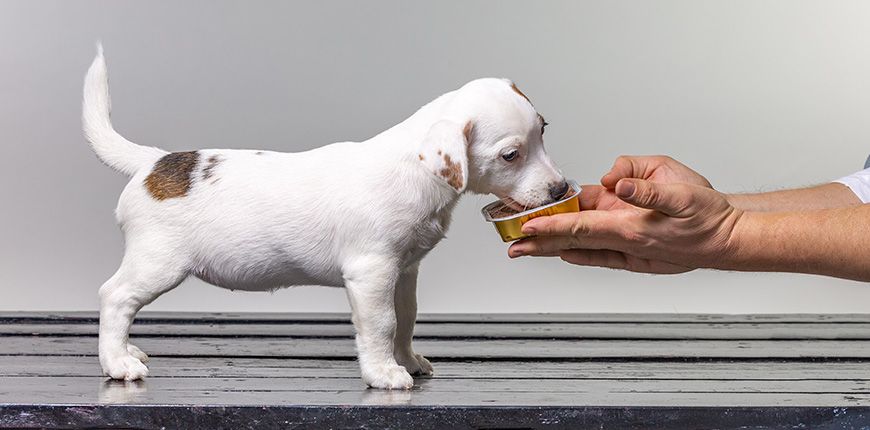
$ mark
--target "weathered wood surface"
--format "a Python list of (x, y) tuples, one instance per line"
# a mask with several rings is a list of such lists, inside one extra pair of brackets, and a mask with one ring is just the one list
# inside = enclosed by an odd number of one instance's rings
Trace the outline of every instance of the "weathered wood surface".
[[(837, 323), (648, 323), (643, 324), (623, 322), (607, 323), (599, 322), (561, 323), (428, 323), (419, 323), (415, 333), (417, 339), (567, 339), (572, 340), (589, 339), (695, 340), (870, 340), (870, 323), (845, 322)], [(352, 326), (345, 323), (314, 322), (305, 324), (289, 323), (244, 323), (176, 324), (137, 322), (132, 331), (133, 335), (164, 337), (239, 337), (256, 338), (265, 337), (308, 338), (350, 338), (354, 335)], [(36, 323), (0, 324), (0, 335), (96, 336), (99, 326), (94, 322), (83, 322), (76, 324), (52, 324)]]
[(417, 329), (417, 350), (434, 361), (436, 376), (418, 379), (409, 393), (365, 389), (354, 358), (352, 329), (345, 314), (193, 314), (145, 313), (135, 322), (131, 341), (151, 355), (151, 375), (145, 382), (110, 382), (101, 377), (96, 354), (97, 317), (92, 313), (0, 313), (0, 427), (265, 428), (309, 427), (378, 428), (851, 428), (870, 427), (870, 315), (423, 315)]

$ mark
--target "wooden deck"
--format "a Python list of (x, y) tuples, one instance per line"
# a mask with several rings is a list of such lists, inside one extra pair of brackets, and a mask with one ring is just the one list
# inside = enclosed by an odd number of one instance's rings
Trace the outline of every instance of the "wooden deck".
[(435, 364), (435, 377), (418, 379), (412, 392), (368, 390), (361, 381), (354, 355), (352, 328), (346, 315), (312, 314), (186, 314), (144, 312), (134, 323), (132, 341), (151, 355), (151, 375), (145, 382), (125, 383), (101, 378), (97, 357), (97, 316), (92, 313), (39, 314), (29, 313), (0, 313), (0, 427), (67, 428), (379, 428), (416, 429), (442, 428), (870, 428), (870, 315), (423, 315), (418, 323), (416, 349)]

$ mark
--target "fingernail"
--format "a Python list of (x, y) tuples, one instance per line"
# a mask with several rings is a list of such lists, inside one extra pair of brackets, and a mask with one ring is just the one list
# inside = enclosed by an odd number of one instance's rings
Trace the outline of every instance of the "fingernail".
[(523, 250), (521, 249), (515, 249), (511, 251), (511, 257), (514, 258), (519, 257), (525, 255)]
[(622, 186), (618, 186), (616, 192), (618, 197), (622, 198), (626, 198), (631, 197), (634, 193), (636, 189), (635, 184), (631, 182), (625, 181)]
[(536, 229), (532, 226), (523, 226), (522, 229), (523, 234), (532, 235), (536, 233)]

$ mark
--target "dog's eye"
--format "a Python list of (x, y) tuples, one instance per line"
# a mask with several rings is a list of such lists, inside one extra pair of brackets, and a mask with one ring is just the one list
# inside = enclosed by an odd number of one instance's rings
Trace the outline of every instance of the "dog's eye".
[(518, 151), (517, 150), (513, 150), (509, 152), (502, 155), (502, 158), (506, 161), (510, 162), (516, 159), (518, 155)]
[(543, 122), (541, 129), (541, 134), (543, 135), (545, 131), (545, 127), (550, 124), (546, 122)]

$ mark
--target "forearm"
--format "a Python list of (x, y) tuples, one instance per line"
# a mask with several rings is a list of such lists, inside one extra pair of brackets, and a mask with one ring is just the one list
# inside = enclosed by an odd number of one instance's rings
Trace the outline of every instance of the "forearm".
[(726, 257), (718, 262), (716, 268), (743, 271), (773, 271), (818, 274), (870, 282), (870, 204), (851, 207), (801, 212), (744, 212), (734, 228)]
[(726, 198), (733, 207), (747, 211), (772, 212), (804, 211), (845, 207), (858, 205), (862, 203), (852, 190), (840, 183), (829, 183), (808, 188), (749, 194), (726, 194)]

